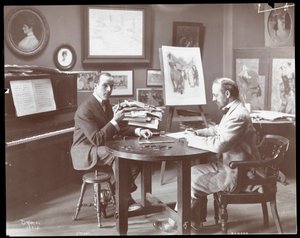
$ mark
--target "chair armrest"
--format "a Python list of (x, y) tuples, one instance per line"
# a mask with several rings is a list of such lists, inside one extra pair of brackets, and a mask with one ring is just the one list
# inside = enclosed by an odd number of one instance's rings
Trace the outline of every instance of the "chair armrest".
[(265, 160), (249, 161), (232, 161), (229, 163), (229, 167), (233, 169), (238, 168), (251, 168), (264, 167), (275, 163), (274, 159), (263, 159)]

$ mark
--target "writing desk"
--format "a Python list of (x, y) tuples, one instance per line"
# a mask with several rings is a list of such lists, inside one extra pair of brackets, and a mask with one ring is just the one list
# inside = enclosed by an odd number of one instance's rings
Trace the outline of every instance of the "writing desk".
[[(116, 211), (115, 215), (116, 221), (116, 227), (119, 234), (126, 235), (128, 228), (128, 216), (141, 215), (147, 213), (151, 213), (156, 212), (158, 206), (161, 210), (165, 210), (170, 217), (177, 221), (178, 234), (190, 234), (191, 230), (190, 225), (191, 203), (191, 173), (190, 169), (191, 165), (191, 160), (196, 159), (206, 159), (212, 152), (202, 150), (190, 147), (188, 147), (185, 140), (166, 137), (155, 136), (149, 141), (160, 140), (166, 140), (174, 142), (168, 142), (149, 144), (140, 144), (138, 137), (130, 137), (117, 139), (106, 142), (106, 147), (107, 151), (117, 157), (115, 162), (116, 164)], [(176, 161), (177, 171), (177, 194), (178, 210), (176, 212), (158, 199), (152, 195), (151, 162), (158, 162), (160, 161)], [(141, 181), (141, 201), (142, 207), (141, 211), (129, 212), (127, 205), (128, 183), (123, 165), (127, 163), (129, 159), (142, 162)]]

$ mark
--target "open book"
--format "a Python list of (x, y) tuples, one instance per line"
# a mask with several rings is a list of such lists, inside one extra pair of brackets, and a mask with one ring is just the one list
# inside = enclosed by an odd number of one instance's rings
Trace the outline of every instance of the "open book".
[(50, 79), (34, 79), (30, 80), (15, 80), (10, 82), (11, 89), (14, 105), (16, 110), (16, 114), (18, 117), (37, 113), (49, 111), (56, 110), (56, 106), (51, 81)]

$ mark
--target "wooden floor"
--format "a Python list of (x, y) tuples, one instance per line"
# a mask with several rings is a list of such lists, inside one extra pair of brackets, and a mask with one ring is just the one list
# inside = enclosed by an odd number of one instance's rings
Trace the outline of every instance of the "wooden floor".
[[(79, 180), (78, 184), (73, 184), (56, 190), (40, 198), (30, 205), (26, 204), (19, 208), (11, 209), (7, 210), (6, 235), (11, 236), (93, 236), (118, 235), (115, 226), (114, 217), (112, 216), (103, 220), (103, 227), (98, 229), (97, 225), (96, 210), (92, 207), (83, 207), (79, 214), (77, 222), (72, 220), (75, 210), (81, 185)], [(228, 205), (229, 221), (229, 234), (277, 234), (276, 228), (270, 213), (270, 226), (264, 229), (261, 208), (260, 204), (252, 204), (250, 205)], [(297, 230), (296, 213), (296, 182), (295, 178), (288, 178), (289, 185), (284, 186), (278, 182), (278, 190), (277, 203), (278, 211), (285, 234), (296, 234)], [(153, 172), (153, 194), (162, 201), (168, 203), (176, 201), (176, 180), (174, 166), (167, 164), (167, 170), (165, 174), (165, 178), (166, 184), (160, 186), (159, 179), (160, 172), (158, 165)], [(155, 230), (152, 224), (154, 220), (167, 218), (163, 213), (133, 217), (129, 218), (128, 235), (173, 235), (177, 233), (166, 233)], [(222, 234), (219, 227), (214, 225), (212, 196), (210, 194), (208, 205), (208, 215), (203, 234)], [(86, 199), (92, 199), (91, 187), (89, 187), (85, 196)], [(140, 189), (132, 195), (138, 202)], [(109, 207), (107, 210), (109, 214), (113, 214), (113, 207)], [(139, 177), (137, 181), (139, 184)]]

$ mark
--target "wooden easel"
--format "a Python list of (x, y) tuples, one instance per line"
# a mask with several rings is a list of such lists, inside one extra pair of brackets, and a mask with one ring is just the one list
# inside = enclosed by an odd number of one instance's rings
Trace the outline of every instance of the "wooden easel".
[[(167, 120), (167, 132), (170, 132), (171, 130), (172, 123), (174, 114), (175, 106), (170, 106), (169, 108), (169, 112)], [(163, 161), (161, 167), (160, 180), (160, 184), (163, 185), (164, 173), (165, 171), (166, 161)], [(208, 123), (207, 121), (201, 105), (198, 105), (198, 108), (200, 112), (201, 117), (204, 122), (205, 127), (209, 128), (208, 127)]]

